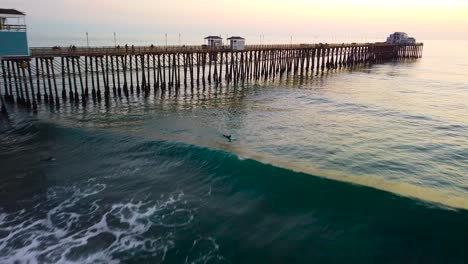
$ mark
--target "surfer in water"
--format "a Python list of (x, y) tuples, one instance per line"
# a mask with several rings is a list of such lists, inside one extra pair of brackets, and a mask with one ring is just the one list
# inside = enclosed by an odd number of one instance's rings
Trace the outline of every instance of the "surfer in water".
[(229, 140), (229, 142), (232, 142), (232, 136), (230, 135), (224, 135), (223, 133), (223, 137)]

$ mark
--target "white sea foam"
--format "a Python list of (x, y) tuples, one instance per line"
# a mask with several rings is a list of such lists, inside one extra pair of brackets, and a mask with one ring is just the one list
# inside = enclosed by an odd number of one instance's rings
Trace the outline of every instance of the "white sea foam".
[[(190, 225), (194, 218), (194, 209), (187, 206), (183, 192), (179, 192), (162, 196), (156, 201), (136, 201), (122, 202), (107, 206), (94, 196), (106, 190), (106, 185), (88, 181), (85, 188), (70, 187), (66, 188), (51, 188), (48, 192), (48, 199), (39, 206), (33, 207), (37, 212), (31, 213), (24, 210), (10, 214), (0, 211), (0, 263), (118, 263), (123, 260), (131, 258), (138, 254), (145, 254), (160, 260), (164, 261), (167, 251), (175, 247), (174, 232), (151, 232), (151, 227), (174, 228)], [(217, 246), (212, 246), (211, 254), (217, 250)]]
[(222, 256), (219, 252), (219, 246), (214, 238), (210, 237), (200, 237), (194, 241), (190, 250), (185, 260), (185, 264), (210, 263), (229, 263), (229, 261)]

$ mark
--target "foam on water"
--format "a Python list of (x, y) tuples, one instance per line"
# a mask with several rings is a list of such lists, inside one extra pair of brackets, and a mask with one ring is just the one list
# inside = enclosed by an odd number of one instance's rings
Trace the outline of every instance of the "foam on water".
[(211, 237), (205, 238), (201, 237), (194, 241), (185, 260), (185, 263), (195, 264), (200, 263), (231, 263), (225, 258), (219, 254), (219, 246), (216, 242), (216, 240)]
[[(123, 260), (131, 258), (137, 253), (157, 257), (163, 262), (167, 251), (175, 246), (173, 239), (174, 234), (169, 232), (154, 236), (149, 230), (158, 226), (178, 228), (189, 225), (194, 218), (194, 208), (184, 208), (184, 195), (182, 191), (161, 196), (158, 201), (133, 201), (114, 203), (110, 206), (100, 206), (101, 200), (94, 200), (95, 196), (106, 190), (106, 185), (89, 182), (87, 186), (57, 187), (51, 188), (47, 195), (47, 201), (34, 207), (36, 212), (22, 210), (15, 213), (0, 213), (0, 263), (118, 263)], [(215, 250), (210, 250), (204, 258), (207, 258), (217, 250), (217, 245)], [(92, 201), (87, 207), (82, 204)], [(46, 208), (51, 204), (57, 204), (51, 208)], [(196, 259), (189, 263), (198, 263)], [(210, 239), (211, 243), (215, 244), (214, 239)], [(38, 212), (43, 216), (37, 217)], [(199, 243), (197, 239), (194, 244)]]

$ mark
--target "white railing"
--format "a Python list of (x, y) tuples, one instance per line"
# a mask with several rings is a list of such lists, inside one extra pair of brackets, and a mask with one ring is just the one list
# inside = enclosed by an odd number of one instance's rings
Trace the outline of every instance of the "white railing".
[[(53, 47), (43, 47), (31, 48), (31, 54), (33, 57), (48, 56), (91, 56), (114, 55), (133, 55), (152, 54), (175, 53), (215, 52), (230, 51), (235, 51), (229, 46), (210, 47), (206, 45), (193, 45), (171, 46), (126, 46), (128, 45), (112, 47), (107, 46), (99, 47), (75, 47), (77, 46), (61, 47), (57, 46)], [(385, 43), (354, 43), (326, 44), (320, 43), (318, 44), (289, 44), (267, 45), (246, 45), (244, 51), (271, 50), (288, 50), (301, 49), (324, 48), (355, 47), (374, 46), (374, 47), (391, 46), (398, 46)], [(423, 45), (419, 43), (413, 45)]]
[(5, 25), (0, 25), (0, 31), (5, 32), (26, 32), (27, 29), (26, 25), (13, 25), (3, 24)]

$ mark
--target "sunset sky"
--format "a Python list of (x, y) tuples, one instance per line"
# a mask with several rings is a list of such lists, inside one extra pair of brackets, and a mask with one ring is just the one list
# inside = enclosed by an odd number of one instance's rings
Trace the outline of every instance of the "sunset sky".
[(198, 41), (208, 34), (223, 35), (240, 35), (251, 38), (251, 42), (259, 42), (259, 35), (265, 35), (265, 41), (289, 40), (291, 35), (296, 42), (304, 42), (316, 39), (340, 40), (353, 38), (371, 40), (382, 38), (394, 31), (404, 31), (419, 39), (468, 39), (468, 1), (464, 0), (381, 0), (238, 0), (234, 1), (214, 0), (49, 0), (2, 0), (0, 5), (5, 8), (15, 8), (26, 12), (30, 38), (34, 44), (36, 39), (51, 38), (82, 38), (88, 31), (92, 39), (112, 38), (113, 32), (117, 32), (119, 38), (138, 39), (152, 38), (157, 42), (164, 38), (164, 34), (168, 33), (171, 42), (178, 38), (179, 33), (183, 36), (184, 42), (192, 43)]

